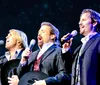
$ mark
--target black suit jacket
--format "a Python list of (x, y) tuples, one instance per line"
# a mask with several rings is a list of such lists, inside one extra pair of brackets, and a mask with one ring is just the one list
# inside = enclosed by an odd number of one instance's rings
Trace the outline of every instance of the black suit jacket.
[[(5, 55), (1, 55), (3, 56), (0, 56), (0, 69), (3, 65), (4, 64), (8, 61)], [(18, 55), (17, 57), (16, 55), (16, 59), (21, 59), (21, 55), (23, 51), (22, 49)]]
[[(59, 85), (57, 84), (64, 85), (62, 84), (66, 83), (67, 80), (69, 80), (69, 78), (66, 74), (66, 71), (64, 66), (64, 62), (63, 62), (61, 54), (63, 54), (60, 52), (62, 52), (60, 47), (58, 47), (55, 45), (51, 46), (42, 56), (42, 59), (41, 59), (39, 67), (40, 67), (40, 71), (43, 72), (49, 76), (49, 77), (45, 79), (47, 85)], [(17, 72), (19, 76), (21, 76), (27, 72), (32, 71), (33, 71), (33, 65), (36, 58), (39, 52), (39, 50), (38, 50), (34, 52), (33, 52), (31, 56), (30, 56), (26, 65), (24, 66), (23, 66), (20, 64), (17, 69)]]
[[(2, 69), (4, 64), (7, 62), (9, 62), (6, 57), (7, 56), (3, 55), (0, 57), (0, 85), (1, 85), (1, 69)], [(17, 59), (21, 59), (21, 55), (23, 51), (22, 49), (16, 58)], [(15, 61), (14, 65), (16, 63)], [(8, 66), (7, 68), (9, 68)], [(13, 65), (12, 64), (12, 66), (13, 66)], [(8, 71), (8, 70), (7, 69), (7, 71)], [(6, 74), (6, 73), (5, 72), (5, 74)], [(3, 76), (4, 76), (4, 75), (3, 74)]]
[[(97, 85), (98, 80), (97, 76), (98, 77), (99, 70), (100, 68), (99, 63), (100, 65), (99, 61), (100, 63), (100, 35), (98, 34), (97, 34), (94, 36), (87, 42), (85, 47), (82, 53), (81, 54), (80, 59), (79, 57), (80, 69), (80, 77), (81, 85)], [(79, 56), (76, 56), (79, 52), (81, 45), (75, 50), (73, 57), (75, 57), (72, 67), (72, 78), (71, 85), (75, 85), (75, 80), (76, 74), (75, 76), (76, 71), (76, 67), (77, 57)]]

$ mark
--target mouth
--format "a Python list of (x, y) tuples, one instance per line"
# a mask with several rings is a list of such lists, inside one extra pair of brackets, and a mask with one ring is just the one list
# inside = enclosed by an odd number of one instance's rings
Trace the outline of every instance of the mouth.
[(8, 38), (6, 41), (6, 43), (10, 41)]
[(80, 26), (80, 30), (84, 28), (86, 26), (80, 25), (79, 28)]
[(43, 39), (42, 38), (39, 34), (38, 39), (39, 41)]

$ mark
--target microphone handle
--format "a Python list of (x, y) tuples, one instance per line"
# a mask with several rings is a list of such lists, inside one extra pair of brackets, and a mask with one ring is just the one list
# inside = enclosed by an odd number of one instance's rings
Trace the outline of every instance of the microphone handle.
[(70, 35), (66, 38), (64, 38), (66, 39), (62, 41), (61, 44), (62, 45), (73, 37), (74, 36)]

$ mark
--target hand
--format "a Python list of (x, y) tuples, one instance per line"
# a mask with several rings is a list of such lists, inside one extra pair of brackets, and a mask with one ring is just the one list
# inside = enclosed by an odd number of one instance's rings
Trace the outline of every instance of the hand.
[[(71, 38), (71, 39), (65, 42), (62, 46), (62, 48), (67, 49), (69, 49), (71, 47), (73, 38)], [(65, 35), (61, 38), (61, 41), (66, 40), (64, 39), (70, 35), (70, 33), (69, 33)]]
[(19, 81), (19, 79), (17, 75), (12, 75), (11, 79), (10, 77), (8, 77), (8, 81), (9, 85), (18, 85)]
[(45, 80), (41, 80), (37, 81), (34, 81), (36, 82), (31, 85), (46, 85), (46, 84)]
[(21, 63), (22, 64), (26, 62), (29, 57), (31, 53), (30, 49), (28, 48), (26, 48), (23, 52), (22, 54)]

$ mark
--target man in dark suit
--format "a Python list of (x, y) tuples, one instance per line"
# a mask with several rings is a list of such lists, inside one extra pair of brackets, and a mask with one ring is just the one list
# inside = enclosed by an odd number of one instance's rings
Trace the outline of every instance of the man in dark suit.
[[(68, 79), (69, 81), (69, 77), (66, 75), (66, 71), (64, 66), (64, 62), (63, 62), (61, 54), (62, 54), (62, 50), (58, 45), (59, 33), (58, 29), (50, 23), (48, 22), (43, 22), (41, 25), (41, 27), (38, 32), (38, 43), (42, 41), (42, 48), (34, 52), (29, 56), (30, 52), (30, 50), (28, 48), (23, 52), (22, 57), (20, 64), (17, 69), (17, 72), (19, 76), (20, 77), (27, 72), (32, 71), (40, 71), (44, 73), (49, 76), (48, 78), (41, 80), (37, 81), (31, 85), (63, 85)], [(18, 83), (20, 81), (16, 77), (17, 76), (12, 76), (12, 78), (8, 78), (9, 80), (8, 82), (13, 85), (18, 85)], [(17, 83), (14, 83), (15, 77), (18, 82), (15, 82)], [(25, 56), (29, 57), (27, 61), (27, 57), (26, 59)], [(41, 62), (36, 62), (39, 61)]]
[(9, 29), (9, 32), (7, 36), (6, 35), (6, 40), (5, 47), (7, 50), (8, 51), (4, 53), (6, 54), (0, 57), (0, 70), (4, 64), (8, 61), (15, 59), (21, 59), (21, 56), (22, 52), (24, 49), (25, 48), (28, 46), (28, 42), (27, 37), (25, 33), (19, 30), (15, 29), (11, 29), (10, 31)]
[[(81, 16), (80, 17), (79, 25), (80, 29), (80, 35), (81, 33), (84, 37), (80, 40), (82, 41), (82, 45), (79, 46), (75, 51), (73, 55), (74, 61), (72, 67), (72, 78), (71, 85), (98, 85), (98, 77), (99, 77), (98, 75), (100, 67), (99, 65), (100, 59), (100, 33), (99, 35), (100, 29), (100, 14), (97, 12), (91, 9), (84, 9), (82, 12)], [(70, 49), (72, 41), (72, 39), (71, 39), (64, 44), (64, 45), (66, 49)], [(63, 41), (69, 34), (68, 34), (64, 36), (62, 38)]]

